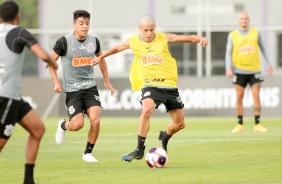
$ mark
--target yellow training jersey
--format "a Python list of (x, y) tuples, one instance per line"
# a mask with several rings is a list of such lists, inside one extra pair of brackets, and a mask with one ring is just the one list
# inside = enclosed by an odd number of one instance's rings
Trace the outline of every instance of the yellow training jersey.
[(230, 33), (232, 40), (233, 44), (233, 48), (232, 57), (234, 66), (241, 69), (245, 70), (254, 71), (259, 71), (260, 69), (259, 47), (258, 44), (258, 30), (254, 29), (255, 28), (250, 28), (248, 34), (246, 35), (242, 35), (237, 31), (239, 30), (235, 30)]
[(169, 52), (165, 33), (159, 33), (155, 33), (155, 38), (152, 42), (148, 43), (145, 42), (140, 39), (140, 34), (133, 36), (129, 38), (129, 44), (134, 53), (134, 60), (130, 72), (130, 81), (132, 86), (132, 90), (140, 90), (144, 86), (153, 86), (168, 87), (172, 87), (176, 88), (178, 79), (177, 74), (177, 68), (176, 61)]

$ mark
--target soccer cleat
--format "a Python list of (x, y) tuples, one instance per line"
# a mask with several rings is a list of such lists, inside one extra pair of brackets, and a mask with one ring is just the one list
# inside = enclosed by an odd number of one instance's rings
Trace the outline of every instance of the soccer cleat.
[(89, 162), (98, 162), (98, 160), (93, 157), (92, 153), (88, 153), (84, 154), (83, 152), (82, 158), (84, 161)]
[(157, 134), (158, 140), (159, 138), (161, 148), (165, 150), (166, 152), (167, 150), (167, 141), (163, 141), (163, 139), (165, 132), (163, 131), (159, 131)]
[(259, 124), (255, 124), (257, 125), (254, 125), (254, 132), (260, 133), (264, 133), (268, 131), (268, 129), (266, 129), (263, 125)]
[(62, 129), (61, 124), (66, 121), (65, 119), (61, 119), (60, 121), (59, 119), (57, 130), (55, 136), (55, 137), (57, 144), (62, 144), (63, 141), (65, 136), (66, 131)]
[(240, 124), (237, 124), (235, 128), (230, 131), (233, 133), (239, 133), (244, 131), (244, 126)]
[(125, 154), (122, 156), (122, 160), (127, 161), (125, 162), (130, 162), (134, 159), (140, 160), (141, 159), (144, 157), (145, 146), (144, 145), (143, 150), (136, 149), (132, 152), (129, 154)]

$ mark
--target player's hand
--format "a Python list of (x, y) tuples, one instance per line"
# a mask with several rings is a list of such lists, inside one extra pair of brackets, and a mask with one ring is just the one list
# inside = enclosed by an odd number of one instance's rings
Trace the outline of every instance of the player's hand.
[(268, 75), (271, 76), (272, 76), (273, 72), (273, 70), (272, 66), (268, 66)]
[(233, 75), (232, 70), (228, 69), (230, 70), (226, 70), (226, 77), (231, 78)]
[(208, 44), (208, 39), (204, 37), (203, 36), (200, 40), (200, 42), (199, 42), (202, 46), (204, 49)]
[(101, 61), (102, 61), (101, 57), (97, 57), (93, 59), (92, 62), (92, 66), (98, 65), (97, 64)]
[(59, 93), (63, 92), (62, 91), (62, 85), (59, 83), (57, 83), (56, 85), (55, 83), (54, 92)]
[(104, 82), (104, 84), (105, 88), (110, 90), (111, 92), (111, 96), (113, 96), (116, 92), (114, 88), (110, 82)]

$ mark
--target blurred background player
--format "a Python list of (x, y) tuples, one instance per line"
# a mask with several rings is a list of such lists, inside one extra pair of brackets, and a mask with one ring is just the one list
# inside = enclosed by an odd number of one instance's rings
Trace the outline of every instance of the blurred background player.
[[(85, 151), (82, 156), (83, 160), (89, 162), (97, 162), (98, 160), (93, 157), (92, 152), (100, 131), (100, 124), (101, 104), (96, 82), (94, 79), (94, 72), (92, 62), (94, 55), (98, 56), (102, 55), (99, 40), (95, 37), (88, 34), (90, 26), (90, 14), (86, 11), (82, 10), (78, 10), (73, 13), (73, 21), (74, 31), (58, 39), (51, 54), (54, 60), (56, 61), (61, 57), (62, 68), (63, 72), (63, 88), (66, 95), (66, 105), (69, 118), (69, 121), (63, 120), (59, 121), (55, 137), (57, 144), (61, 144), (63, 142), (66, 131), (79, 131), (84, 125), (84, 113), (86, 113), (90, 121), (91, 126), (88, 135), (88, 139)], [(104, 83), (105, 87), (111, 90), (111, 94), (113, 95), (114, 91), (113, 87), (109, 81), (107, 67), (105, 60), (103, 60), (99, 65), (101, 71), (104, 79)], [(50, 72), (55, 86), (54, 91), (57, 93), (61, 93), (62, 89), (62, 85), (58, 79), (56, 71), (50, 67)]]
[[(230, 131), (234, 133), (241, 132), (244, 130), (243, 123), (243, 116), (244, 112), (243, 101), (245, 88), (248, 84), (250, 85), (254, 103), (253, 111), (255, 120), (254, 131), (257, 132), (266, 132), (268, 131), (260, 122), (261, 109), (260, 96), (261, 83), (263, 80), (261, 73), (261, 64), (259, 56), (259, 47), (268, 65), (268, 74), (272, 75), (273, 70), (268, 58), (262, 39), (260, 32), (256, 29), (249, 26), (250, 20), (249, 15), (245, 12), (239, 13), (238, 20), (239, 28), (231, 32), (228, 37), (226, 49), (226, 77), (233, 77), (233, 83), (235, 84), (236, 94), (237, 99), (236, 102), (236, 111), (238, 119), (238, 123), (235, 128)], [(234, 77), (231, 68), (233, 62), (234, 68)]]
[(29, 135), (26, 146), (26, 158), (24, 180), (24, 184), (34, 184), (33, 171), (41, 140), (45, 131), (44, 125), (35, 111), (28, 103), (23, 100), (20, 93), (21, 85), (21, 77), (24, 60), (24, 47), (26, 47), (37, 56), (49, 64), (47, 65), (55, 71), (58, 67), (56, 62), (51, 57), (39, 44), (35, 38), (25, 29), (19, 26), (19, 7), (14, 1), (5, 1), (0, 6), (0, 17), (1, 21), (0, 30), (0, 153), (13, 132), (16, 122), (21, 125), (24, 129), (28, 131)]
[(105, 53), (93, 61), (94, 66), (108, 56), (122, 51), (126, 49), (132, 49), (134, 53), (134, 60), (131, 68), (130, 79), (133, 90), (142, 90), (141, 104), (143, 106), (139, 124), (137, 148), (131, 153), (123, 155), (122, 159), (129, 162), (135, 159), (142, 159), (144, 155), (145, 145), (144, 147), (146, 137), (150, 127), (150, 117), (154, 109), (157, 109), (160, 104), (164, 104), (172, 120), (165, 131), (159, 131), (158, 135), (162, 148), (167, 151), (167, 144), (172, 135), (185, 127), (184, 118), (184, 105), (181, 100), (177, 87), (178, 76), (177, 75), (177, 67), (176, 62), (169, 52), (168, 47), (168, 43), (184, 43), (186, 42), (199, 43), (204, 47), (206, 47), (208, 42), (206, 38), (201, 37), (194, 35), (188, 36), (184, 35), (168, 34), (157, 32), (155, 32), (155, 21), (153, 17), (149, 15), (144, 15), (141, 19), (139, 25), (140, 34), (131, 37), (124, 42), (110, 49)]

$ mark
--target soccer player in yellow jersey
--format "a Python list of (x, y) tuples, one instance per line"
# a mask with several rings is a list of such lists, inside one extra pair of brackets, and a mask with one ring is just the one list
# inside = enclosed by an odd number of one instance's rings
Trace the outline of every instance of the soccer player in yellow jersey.
[[(238, 123), (234, 129), (230, 132), (236, 133), (244, 131), (243, 122), (243, 112), (244, 114), (243, 101), (245, 87), (249, 84), (251, 88), (254, 104), (253, 110), (255, 119), (254, 132), (267, 132), (267, 129), (261, 125), (260, 120), (261, 110), (260, 97), (260, 93), (261, 83), (263, 79), (261, 75), (261, 70), (259, 54), (259, 48), (264, 56), (266, 61), (268, 65), (268, 74), (272, 76), (273, 69), (269, 62), (261, 36), (260, 32), (257, 29), (249, 27), (250, 20), (249, 15), (245, 12), (239, 13), (238, 20), (239, 28), (231, 32), (228, 37), (226, 53), (226, 77), (233, 77), (233, 83), (235, 84), (236, 94), (237, 99), (236, 102), (236, 111), (238, 119)], [(231, 68), (231, 64), (233, 60), (234, 68), (234, 76)]]
[(94, 66), (108, 56), (122, 51), (126, 49), (132, 49), (134, 53), (134, 60), (131, 68), (130, 79), (133, 90), (142, 90), (141, 103), (143, 107), (140, 118), (138, 134), (138, 141), (137, 148), (131, 153), (123, 155), (122, 159), (129, 162), (135, 159), (143, 159), (145, 147), (144, 145), (146, 137), (150, 127), (150, 117), (154, 109), (156, 109), (162, 102), (166, 107), (167, 111), (172, 119), (172, 122), (170, 123), (165, 131), (158, 131), (158, 137), (163, 149), (167, 150), (167, 144), (172, 135), (185, 127), (184, 118), (184, 105), (181, 100), (177, 87), (177, 69), (176, 62), (169, 52), (168, 47), (168, 43), (181, 43), (186, 42), (199, 43), (204, 47), (206, 47), (209, 41), (205, 38), (194, 35), (186, 36), (188, 35), (164, 34), (166, 33), (155, 32), (155, 21), (153, 17), (149, 15), (144, 15), (140, 20), (139, 26), (140, 34), (135, 35), (118, 45), (110, 49), (106, 52), (92, 61)]

